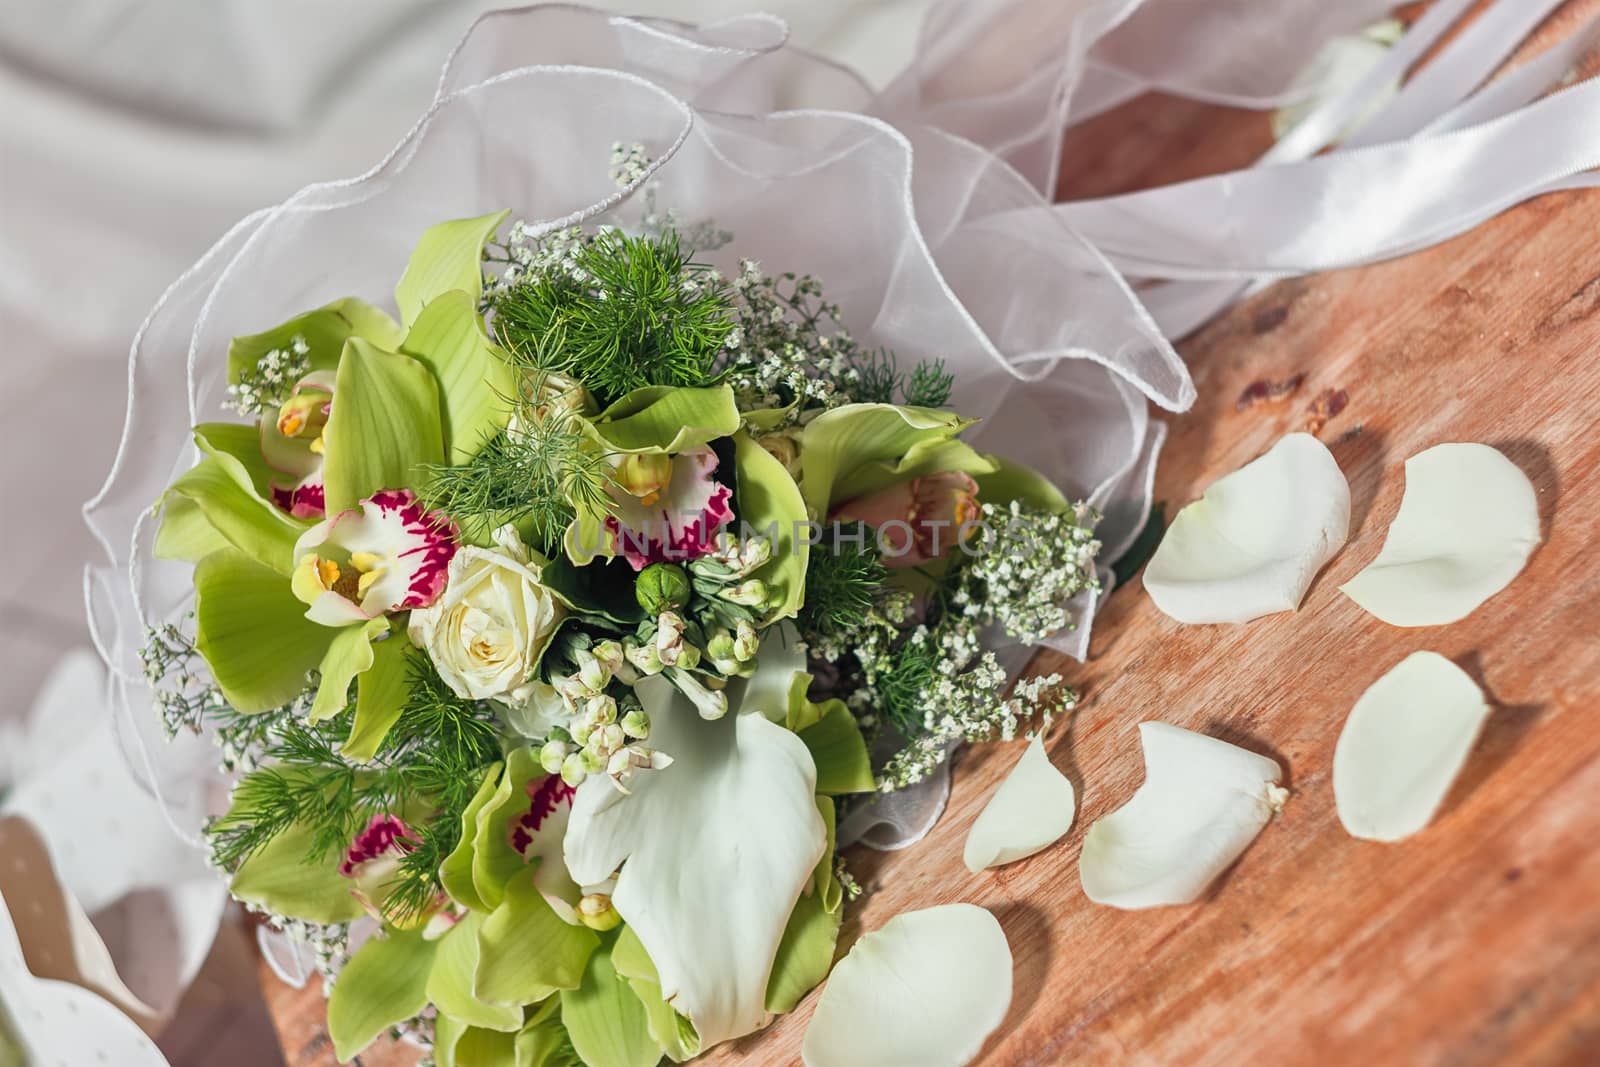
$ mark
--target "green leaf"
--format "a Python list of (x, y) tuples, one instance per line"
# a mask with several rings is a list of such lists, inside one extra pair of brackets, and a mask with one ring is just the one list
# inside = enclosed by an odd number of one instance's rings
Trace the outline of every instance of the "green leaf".
[(585, 964), (600, 943), (596, 933), (584, 927), (571, 925), (558, 916), (529, 876), (515, 879), (506, 888), (503, 902), (486, 919), (479, 933), (479, 956), (474, 985), (475, 996), (490, 1002), (527, 1005), (544, 999), (556, 991), (576, 988), (584, 974)]
[(353, 298), (347, 298), (304, 313), (262, 333), (237, 337), (230, 343), (228, 351), (228, 378), (230, 383), (238, 383), (241, 372), (254, 367), (269, 351), (287, 349), (297, 335), (304, 339), (309, 348), (310, 370), (333, 369), (338, 363), (346, 341), (353, 336), (363, 338), (380, 347), (392, 349), (400, 343), (401, 329), (384, 311)]
[(351, 894), (352, 882), (339, 873), (337, 862), (330, 853), (325, 862), (308, 862), (315, 832), (310, 826), (294, 825), (271, 839), (241, 864), (230, 883), (231, 894), (244, 903), (256, 905), (274, 914), (322, 924), (351, 922), (365, 914), (359, 901)]
[(312, 722), (325, 720), (343, 712), (348, 706), (348, 691), (352, 681), (372, 666), (375, 658), (373, 639), (388, 629), (386, 618), (378, 618), (361, 625), (345, 627), (332, 631), (334, 636), (319, 666), (321, 677), (309, 717)]
[[(631, 631), (645, 618), (634, 594), (634, 575), (626, 563), (621, 561), (595, 566), (576, 566), (563, 553), (550, 560), (543, 568), (541, 580), (564, 605), (586, 621)], [(597, 531), (591, 543), (599, 540)]]
[(816, 721), (798, 733), (812, 755), (817, 773), (816, 792), (827, 795), (873, 792), (876, 788), (869, 755), (857, 721), (842, 700), (832, 699), (814, 706), (820, 713)]
[[(801, 436), (802, 494), (811, 514), (824, 520), (833, 505), (848, 499), (837, 487), (862, 468), (875, 464), (899, 464), (915, 446), (925, 449), (950, 440), (973, 422), (946, 411), (882, 404), (848, 404), (826, 411), (807, 425)], [(882, 467), (874, 468), (874, 479), (883, 476)], [(865, 479), (860, 484), (870, 484), (873, 479)], [(850, 496), (865, 491), (857, 488)]]
[(608, 951), (596, 951), (590, 957), (579, 986), (561, 993), (562, 1021), (578, 1054), (589, 1067), (653, 1067), (661, 1060), (662, 1050), (650, 1033), (646, 1009), (627, 982), (615, 970)]
[(319, 666), (335, 632), (304, 618), (305, 605), (293, 595), (287, 578), (233, 548), (207, 555), (197, 566), (194, 579), (196, 599), (196, 646), (229, 704), (247, 714), (275, 709), (289, 703), (306, 688), (308, 673)]
[[(278, 509), (257, 490), (251, 473), (240, 460), (228, 452), (215, 448), (206, 437), (196, 432), (196, 442), (206, 455), (199, 463), (174, 481), (162, 498), (162, 527), (168, 524), (167, 507), (182, 499), (194, 507), (178, 506), (175, 529), (158, 534), (157, 552), (165, 558), (198, 559), (190, 553), (220, 540), (287, 577), (294, 569), (294, 545), (306, 528)], [(216, 538), (207, 537), (197, 523), (196, 511), (215, 532)]]
[(389, 1028), (418, 1015), (428, 1003), (426, 989), (438, 943), (425, 940), (420, 933), (390, 932), (367, 942), (345, 966), (330, 995), (327, 1008), (327, 1025), (339, 1061), (349, 1061)]
[(434, 225), (423, 233), (412, 253), (406, 269), (395, 290), (396, 303), (401, 313), (403, 324), (409, 327), (417, 320), (426, 306), (441, 294), (456, 290), (465, 292), (475, 310), (482, 294), (482, 258), (484, 246), (510, 214), (509, 209), (481, 216), (448, 221)]
[(810, 550), (809, 540), (806, 536), (807, 506), (793, 479), (781, 463), (744, 432), (734, 435), (736, 476), (735, 507), (741, 524), (755, 530), (776, 535), (772, 559), (755, 573), (782, 598), (779, 606), (767, 621), (793, 617), (804, 602), (805, 576)]
[(410, 686), (409, 650), (413, 647), (404, 635), (396, 633), (387, 639), (373, 644), (371, 665), (359, 678), (356, 706), (350, 733), (341, 747), (341, 755), (358, 763), (371, 760), (404, 709)]
[(441, 937), (427, 985), (427, 998), (444, 1014), (467, 1025), (499, 1031), (514, 1032), (523, 1028), (523, 1013), (520, 1005), (493, 1003), (480, 999), (472, 990), (479, 961), (479, 933), (488, 914), (481, 912), (470, 912)]
[(473, 875), (475, 851), (474, 842), (481, 811), (498, 792), (503, 764), (497, 762), (489, 767), (475, 795), (461, 815), (462, 834), (458, 845), (443, 862), (439, 871), (442, 886), (452, 899), (461, 905), (474, 911), (491, 911), (491, 906), (478, 894)]
[(1160, 543), (1166, 526), (1164, 514), (1166, 506), (1161, 501), (1153, 504), (1146, 522), (1131, 545), (1112, 565), (1116, 585), (1120, 586), (1128, 582), (1153, 555)]
[(662, 995), (659, 977), (642, 943), (631, 929), (624, 925), (611, 949), (612, 963), (618, 974), (626, 980), (645, 1008), (648, 1029), (652, 1038), (668, 1057), (676, 1062), (682, 1062), (699, 1054), (699, 1038), (691, 1022), (675, 1011)]
[(438, 381), (443, 415), (443, 429), (451, 463), (461, 463), (475, 455), (489, 439), (508, 424), (517, 384), (517, 375), (504, 355), (487, 337), (474, 299), (468, 292), (454, 290), (438, 295), (423, 308), (401, 346), (401, 353), (414, 357), (431, 370)]
[(437, 383), (428, 368), (409, 356), (383, 350), (359, 339), (351, 339), (340, 361), (336, 386), (337, 399), (324, 432), (326, 451), (324, 474), (327, 513), (331, 515), (352, 508), (379, 490), (411, 487), (419, 484), (425, 466), (444, 462), (444, 442)]
[(843, 911), (828, 912), (822, 893), (812, 891), (800, 898), (783, 933), (766, 991), (766, 1007), (769, 1012), (782, 1013), (791, 1012), (805, 996), (826, 977), (832, 965)]
[(1006, 505), (1015, 501), (1053, 513), (1065, 512), (1070, 506), (1066, 498), (1052, 482), (1033, 469), (996, 456), (989, 456), (995, 465), (993, 472), (975, 475), (979, 488), (979, 498), (982, 502)]
[(701, 388), (649, 386), (633, 391), (615, 402), (593, 420), (592, 427), (612, 451), (633, 453), (660, 452), (675, 454), (705, 445), (716, 439), (731, 436), (739, 429), (741, 420), (732, 390), (725, 386)]

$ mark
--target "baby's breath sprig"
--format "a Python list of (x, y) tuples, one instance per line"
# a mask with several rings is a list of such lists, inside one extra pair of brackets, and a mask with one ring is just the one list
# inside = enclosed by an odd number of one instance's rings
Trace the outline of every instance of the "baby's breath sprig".
[(1099, 588), (1094, 564), (1100, 545), (1092, 531), (1099, 517), (1083, 504), (1064, 512), (1054, 512), (1013, 501), (1008, 505), (983, 504), (981, 521), (986, 537), (960, 571), (950, 598), (951, 610), (984, 623), (997, 623), (1013, 638), (1033, 644), (1073, 625), (1067, 603), (1082, 591)]
[(1055, 718), (1076, 708), (1077, 694), (1063, 684), (1059, 673), (1020, 681), (1005, 700), (997, 697), (1005, 682), (1005, 673), (991, 653), (984, 652), (976, 668), (957, 676), (940, 678), (928, 692), (929, 702), (920, 732), (890, 760), (878, 776), (880, 791), (889, 792), (920, 782), (948, 757), (951, 746), (959, 741), (978, 742), (1015, 739), (1036, 723), (1039, 731), (1047, 730)]
[(304, 337), (297, 335), (291, 339), (287, 348), (270, 350), (261, 356), (254, 366), (242, 369), (237, 382), (226, 387), (229, 398), (225, 405), (241, 415), (254, 416), (282, 404), (295, 384), (308, 373), (310, 366), (310, 348)]
[(850, 400), (860, 382), (862, 350), (842, 324), (839, 307), (824, 300), (821, 283), (809, 276), (786, 273), (774, 277), (766, 275), (755, 261), (743, 260), (733, 286), (738, 308), (738, 330), (730, 339), (725, 359), (728, 378), (745, 409), (777, 408), (796, 403), (789, 421), (797, 421), (802, 407), (830, 407)]
[[(199, 733), (209, 714), (227, 707), (217, 689), (212, 685), (192, 638), (177, 624), (170, 623), (146, 629), (146, 643), (139, 653), (147, 682), (169, 738), (176, 736), (181, 731)], [(186, 622), (192, 618), (192, 614), (184, 617)]]

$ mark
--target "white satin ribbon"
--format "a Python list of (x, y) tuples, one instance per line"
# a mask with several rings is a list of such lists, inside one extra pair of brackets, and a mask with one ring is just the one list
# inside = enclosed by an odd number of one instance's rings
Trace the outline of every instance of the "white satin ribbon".
[(1515, 51), (1519, 44), (1566, 0), (1500, 0), (1468, 23), (1457, 37), (1410, 79), (1383, 112), (1343, 142), (1343, 148), (1352, 149), (1409, 138), (1472, 91)]
[(1340, 152), (1299, 163), (1251, 169), (1123, 196), (1058, 205), (1057, 211), (1125, 272), (1142, 277), (1199, 280), (1248, 280), (1262, 276), (1291, 276), (1379, 261), (1448, 238), (1535, 194), (1600, 164), (1600, 80), (1591, 79), (1480, 126), (1354, 152)]

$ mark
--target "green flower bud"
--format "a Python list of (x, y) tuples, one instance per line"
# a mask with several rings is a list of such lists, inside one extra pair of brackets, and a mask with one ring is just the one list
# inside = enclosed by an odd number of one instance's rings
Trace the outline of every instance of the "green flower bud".
[(635, 591), (637, 603), (649, 614), (656, 615), (679, 608), (688, 602), (692, 591), (688, 576), (682, 567), (668, 563), (656, 563), (645, 567), (637, 577)]
[(759, 637), (753, 625), (745, 620), (740, 620), (737, 625), (737, 637), (733, 644), (733, 654), (739, 661), (744, 662), (752, 660), (758, 652), (759, 646)]
[(658, 618), (655, 639), (655, 648), (661, 662), (668, 666), (678, 665), (680, 652), (683, 646), (683, 620), (676, 612), (668, 610), (661, 613)]
[(573, 741), (579, 746), (587, 746), (594, 729), (594, 725), (582, 717), (573, 721), (571, 729)]
[(739, 557), (740, 568), (747, 573), (760, 567), (770, 560), (772, 553), (772, 547), (770, 541), (765, 538), (755, 538), (744, 544)]
[(699, 665), (701, 658), (701, 651), (691, 644), (684, 643), (679, 650), (676, 666), (686, 670), (691, 670)]
[(611, 672), (594, 654), (588, 651), (579, 651), (578, 656), (579, 669), (577, 676), (587, 689), (597, 693), (601, 691), (609, 684)]
[(592, 698), (585, 703), (583, 716), (584, 721), (592, 727), (600, 727), (616, 722), (618, 710), (616, 700), (608, 695), (601, 695)]
[(576, 909), (579, 919), (586, 927), (599, 932), (609, 931), (617, 927), (622, 921), (609, 896), (604, 894), (589, 894), (581, 898)]
[(759, 579), (752, 578), (744, 581), (735, 586), (724, 589), (719, 593), (721, 597), (734, 603), (746, 606), (759, 606), (766, 600), (768, 593), (765, 583)]
[(630, 686), (638, 677), (627, 663), (623, 644), (613, 639), (607, 639), (594, 645), (592, 651), (596, 658), (612, 675)]
[(615, 722), (597, 730), (590, 742), (598, 742), (594, 745), (598, 754), (602, 754), (608, 758), (611, 753), (623, 747), (626, 743), (626, 737), (623, 728)]
[(711, 636), (706, 646), (706, 654), (722, 673), (727, 673), (726, 666), (737, 662), (736, 645), (733, 635), (725, 630), (720, 630)]
[(623, 717), (620, 725), (627, 736), (634, 739), (642, 740), (648, 737), (650, 728), (649, 716), (642, 709), (636, 708)]
[(588, 774), (581, 753), (574, 752), (566, 757), (562, 764), (560, 773), (564, 783), (570, 787), (575, 788), (582, 784)]
[(654, 675), (661, 672), (664, 665), (654, 642), (639, 644), (630, 640), (624, 647), (625, 654), (630, 664), (644, 675)]
[(539, 752), (539, 761), (541, 766), (547, 774), (561, 774), (564, 762), (571, 751), (571, 747), (565, 742), (558, 740), (553, 740), (546, 743)]

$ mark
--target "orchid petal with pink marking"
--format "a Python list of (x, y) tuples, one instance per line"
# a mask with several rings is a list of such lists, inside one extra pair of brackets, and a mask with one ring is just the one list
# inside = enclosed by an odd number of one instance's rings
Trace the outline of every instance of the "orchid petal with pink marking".
[(646, 472), (624, 471), (619, 488), (610, 491), (616, 506), (604, 523), (612, 550), (623, 555), (636, 571), (657, 562), (686, 562), (710, 553), (716, 533), (733, 518), (732, 490), (713, 477), (720, 461), (711, 447), (698, 447), (670, 457), (670, 465)]
[(346, 626), (388, 613), (426, 607), (434, 602), (445, 588), (448, 566), (458, 547), (457, 530), (445, 516), (427, 511), (411, 490), (383, 490), (362, 501), (359, 507), (331, 516), (302, 534), (295, 547), (297, 565), (293, 578), (294, 594), (308, 605), (307, 617), (326, 626)]

